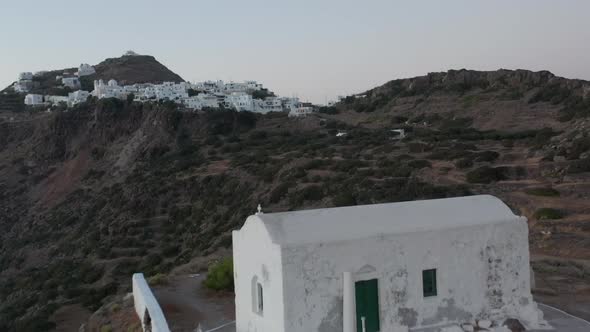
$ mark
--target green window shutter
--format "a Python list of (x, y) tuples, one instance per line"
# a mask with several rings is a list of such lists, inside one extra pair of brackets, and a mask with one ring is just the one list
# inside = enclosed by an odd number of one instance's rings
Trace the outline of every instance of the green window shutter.
[(437, 296), (437, 284), (436, 269), (428, 269), (430, 270), (425, 270), (422, 272), (423, 286), (423, 296), (426, 297)]

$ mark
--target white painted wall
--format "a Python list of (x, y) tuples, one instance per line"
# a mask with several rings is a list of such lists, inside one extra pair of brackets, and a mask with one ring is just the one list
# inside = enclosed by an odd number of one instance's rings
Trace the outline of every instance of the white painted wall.
[(132, 283), (134, 302), (135, 309), (142, 323), (143, 330), (146, 331), (146, 326), (143, 325), (145, 321), (145, 317), (148, 312), (151, 319), (151, 332), (170, 332), (166, 319), (158, 303), (144, 277), (142, 273), (137, 273), (132, 276)]
[(81, 103), (86, 101), (90, 95), (90, 93), (86, 91), (82, 90), (77, 90), (77, 91), (69, 93), (68, 96), (68, 105), (71, 106)]
[[(361, 240), (327, 244), (318, 244), (283, 249), (283, 275), (284, 283), (286, 327), (284, 331), (342, 331), (342, 316), (343, 272), (352, 272), (354, 281), (378, 278), (379, 285), (381, 331), (407, 331), (403, 326), (418, 327), (465, 321), (472, 318), (487, 318), (518, 317), (530, 327), (534, 327), (539, 323), (537, 313), (530, 292), (528, 234), (527, 223), (523, 220), (517, 223), (511, 222), (491, 225), (467, 227), (435, 232), (423, 232), (390, 236), (382, 236)], [(422, 270), (437, 268), (438, 296), (422, 298)], [(492, 296), (493, 291), (502, 295)]]
[(43, 95), (35, 94), (27, 94), (24, 99), (24, 104), (27, 105), (33, 106), (37, 105), (41, 105), (44, 103), (43, 100)]
[[(283, 281), (281, 273), (282, 260), (280, 248), (271, 242), (262, 223), (252, 222), (252, 216), (246, 222), (242, 230), (233, 232), (234, 277), (236, 294), (235, 298), (236, 318), (236, 332), (279, 332), (284, 330), (283, 294)], [(252, 280), (255, 276), (262, 285), (264, 292), (264, 312), (260, 315), (253, 310), (252, 287)]]
[(68, 97), (64, 96), (47, 95), (44, 97), (46, 102), (50, 103), (52, 105), (57, 105), (60, 103), (68, 103), (69, 99)]
[(95, 70), (94, 67), (88, 64), (81, 64), (78, 69), (78, 71), (77, 73), (79, 77), (95, 74)]
[(77, 89), (80, 88), (80, 82), (78, 78), (76, 77), (65, 77), (63, 78), (62, 79), (62, 84), (73, 89)]
[(297, 108), (292, 108), (289, 112), (288, 117), (303, 117), (313, 113), (313, 108), (309, 107), (295, 107)]

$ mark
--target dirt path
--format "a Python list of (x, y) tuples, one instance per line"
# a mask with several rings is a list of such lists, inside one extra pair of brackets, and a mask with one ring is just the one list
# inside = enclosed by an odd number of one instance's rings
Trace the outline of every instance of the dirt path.
[(587, 260), (563, 259), (564, 258), (538, 255), (532, 255), (531, 261), (535, 267), (535, 287), (533, 290), (534, 297), (536, 301), (555, 307), (568, 313), (586, 320), (590, 322), (590, 284), (587, 276), (584, 272), (590, 264)]
[[(214, 328), (235, 320), (234, 301), (234, 295), (229, 293), (219, 294), (208, 291), (201, 286), (204, 276), (202, 275), (181, 275), (183, 276), (172, 277), (167, 286), (160, 286), (154, 287), (154, 293), (164, 312), (166, 318), (172, 331), (177, 332), (193, 332), (201, 324), (204, 331)], [(225, 329), (219, 331), (227, 331)]]

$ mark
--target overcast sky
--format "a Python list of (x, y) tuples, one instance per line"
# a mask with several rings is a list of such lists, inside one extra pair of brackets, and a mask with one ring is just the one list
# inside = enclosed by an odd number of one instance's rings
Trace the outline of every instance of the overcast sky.
[(14, 81), (19, 72), (73, 67), (83, 63), (97, 64), (105, 58), (119, 56), (128, 50), (151, 55), (187, 80), (196, 81), (213, 79), (234, 80), (257, 80), (281, 95), (298, 97), (320, 103), (337, 96), (360, 92), (393, 79), (421, 75), (434, 71), (463, 68), (485, 70), (503, 68), (514, 69), (549, 70), (558, 75), (573, 78), (590, 79), (590, 1), (586, 0), (443, 0), (422, 1), (368, 0), (225, 1), (174, 0), (28, 1), (0, 0), (0, 85), (4, 86)]

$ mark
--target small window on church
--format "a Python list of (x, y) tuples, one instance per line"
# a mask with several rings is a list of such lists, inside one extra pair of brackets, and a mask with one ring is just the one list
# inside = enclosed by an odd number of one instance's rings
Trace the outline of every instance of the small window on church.
[(257, 312), (262, 315), (264, 307), (263, 298), (263, 289), (261, 284), (259, 283), (257, 283)]
[(422, 274), (423, 284), (423, 296), (425, 297), (429, 297), (436, 296), (437, 294), (437, 286), (436, 269), (430, 269), (428, 270), (423, 270)]

